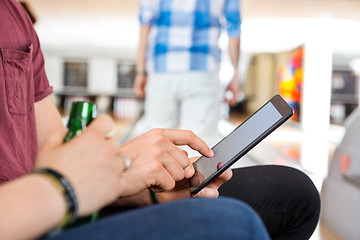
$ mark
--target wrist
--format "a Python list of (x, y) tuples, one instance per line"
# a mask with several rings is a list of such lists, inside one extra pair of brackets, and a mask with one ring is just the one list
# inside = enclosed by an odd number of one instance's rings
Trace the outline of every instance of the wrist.
[(46, 219), (47, 224), (43, 227), (48, 231), (54, 229), (64, 217), (67, 209), (66, 204), (61, 193), (60, 192), (49, 179), (45, 177), (40, 174), (27, 174), (25, 180), (24, 180), (26, 188), (29, 192), (29, 196), (24, 195), (31, 203), (32, 201), (33, 208), (38, 216), (32, 216), (30, 221), (37, 221)]
[(147, 75), (147, 71), (144, 69), (137, 69), (136, 71), (136, 75)]
[(56, 187), (56, 189), (61, 195), (65, 204), (65, 213), (61, 222), (57, 225), (56, 229), (60, 229), (75, 222), (78, 216), (78, 209), (79, 209), (77, 197), (74, 189), (68, 179), (64, 177), (61, 173), (49, 168), (41, 168), (39, 169), (35, 169), (32, 173), (43, 177), (47, 179), (52, 185)]

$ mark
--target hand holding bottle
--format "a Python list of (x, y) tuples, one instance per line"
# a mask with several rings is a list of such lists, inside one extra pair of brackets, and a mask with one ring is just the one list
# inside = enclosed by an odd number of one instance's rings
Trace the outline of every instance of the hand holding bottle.
[(124, 160), (117, 154), (118, 146), (117, 141), (113, 138), (106, 137), (115, 125), (109, 116), (102, 116), (92, 121), (88, 128), (75, 138), (65, 144), (63, 143), (64, 133), (58, 133), (51, 136), (43, 147), (39, 152), (37, 157), (36, 168), (42, 168), (47, 167), (58, 171), (68, 178), (72, 184), (78, 197), (79, 207), (79, 215), (84, 216), (90, 214), (104, 206), (114, 201), (117, 197), (121, 195), (124, 188), (123, 181), (120, 177), (125, 168)]

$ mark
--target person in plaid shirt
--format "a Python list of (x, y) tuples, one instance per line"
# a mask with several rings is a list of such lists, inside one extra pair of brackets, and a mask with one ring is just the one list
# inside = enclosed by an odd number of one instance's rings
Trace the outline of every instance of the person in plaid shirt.
[(216, 144), (221, 137), (217, 131), (217, 125), (220, 115), (220, 105), (222, 101), (222, 94), (220, 89), (219, 72), (221, 52), (218, 42), (222, 28), (226, 28), (229, 38), (229, 50), (234, 70), (233, 77), (226, 90), (232, 92), (232, 97), (229, 101), (230, 105), (235, 105), (237, 101), (237, 95), (239, 90), (238, 75), (238, 67), (240, 43), (240, 26), (241, 22), (239, 0), (139, 0), (141, 30), (137, 66), (137, 74), (134, 86), (136, 96), (145, 97), (145, 118), (146, 128), (180, 128), (192, 130), (210, 145)]

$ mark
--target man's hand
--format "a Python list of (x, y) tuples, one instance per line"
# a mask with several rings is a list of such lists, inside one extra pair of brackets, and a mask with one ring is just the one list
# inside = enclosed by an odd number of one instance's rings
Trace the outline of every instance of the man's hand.
[(147, 77), (146, 73), (138, 73), (136, 76), (134, 84), (134, 91), (137, 96), (141, 98), (145, 98), (146, 94), (145, 89), (147, 81)]
[[(238, 100), (239, 84), (239, 80), (237, 74), (234, 74), (233, 78), (227, 87), (225, 91), (225, 100), (230, 106), (234, 106), (238, 103), (237, 98)], [(228, 92), (230, 92), (230, 94), (228, 94), (232, 96), (227, 96)]]
[[(218, 177), (212, 182), (200, 191), (200, 192), (193, 196), (190, 195), (190, 190), (189, 179), (185, 179), (179, 182), (177, 182), (176, 186), (173, 190), (164, 192), (160, 192), (156, 193), (157, 198), (159, 202), (165, 202), (180, 199), (191, 197), (218, 197), (219, 195), (218, 189), (222, 184), (231, 179), (232, 175), (232, 171), (230, 168), (225, 171)], [(194, 158), (190, 158), (193, 163), (198, 159), (198, 157)]]
[(79, 215), (87, 215), (116, 200), (124, 188), (124, 182), (120, 177), (124, 170), (125, 166), (122, 158), (117, 154), (118, 144), (116, 140), (107, 136), (114, 124), (110, 117), (102, 116), (94, 120), (80, 135), (63, 144), (64, 132), (59, 132), (54, 134), (45, 142), (43, 147), (39, 152), (37, 157), (36, 168), (41, 168), (48, 167), (58, 171), (68, 178), (73, 185), (79, 201)]
[[(193, 176), (194, 170), (191, 163), (191, 171), (189, 169), (189, 175), (185, 178), (179, 181), (177, 181), (174, 188), (170, 190), (166, 191), (156, 191), (156, 196), (159, 203), (166, 202), (181, 199), (192, 197), (190, 193), (190, 189), (189, 178)], [(219, 197), (218, 188), (232, 177), (232, 169), (228, 169), (206, 187), (193, 197)], [(140, 206), (147, 205), (151, 204), (151, 201), (148, 189), (144, 189), (144, 190), (130, 197), (121, 198), (114, 204), (121, 205)], [(199, 158), (197, 157), (189, 159), (193, 163)], [(131, 174), (128, 171), (124, 174)]]
[(154, 129), (134, 139), (120, 147), (119, 154), (132, 158), (132, 165), (122, 176), (126, 185), (122, 197), (134, 195), (152, 187), (162, 191), (169, 191), (175, 188), (176, 182), (183, 180), (185, 178), (190, 178), (194, 173), (194, 169), (191, 162), (184, 151), (179, 149), (176, 145), (187, 145), (193, 149), (198, 151), (203, 155), (207, 157), (212, 157), (213, 153), (204, 141), (203, 141), (192, 132), (185, 130)]

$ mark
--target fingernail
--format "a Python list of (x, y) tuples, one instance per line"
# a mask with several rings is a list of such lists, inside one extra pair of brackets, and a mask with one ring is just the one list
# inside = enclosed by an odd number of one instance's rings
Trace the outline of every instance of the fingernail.
[(192, 167), (188, 166), (184, 169), (185, 177), (185, 178), (189, 178), (193, 176), (194, 175), (194, 171)]

